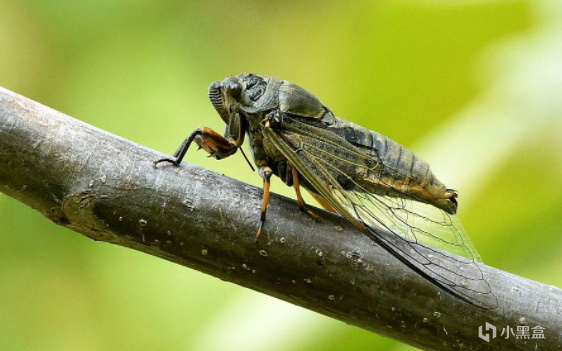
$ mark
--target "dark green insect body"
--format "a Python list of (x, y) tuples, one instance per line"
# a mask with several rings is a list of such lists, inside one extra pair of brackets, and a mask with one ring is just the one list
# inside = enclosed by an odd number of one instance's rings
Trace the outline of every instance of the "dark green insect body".
[[(335, 161), (340, 157), (356, 162), (356, 167), (345, 167), (346, 176), (334, 175), (342, 187), (348, 191), (353, 182), (348, 181), (348, 177), (360, 182), (363, 187), (376, 194), (399, 197), (406, 194), (419, 201), (429, 203), (452, 214), (456, 213), (457, 204), (455, 192), (447, 188), (435, 177), (427, 163), (399, 144), (383, 135), (334, 116), (331, 110), (324, 106), (319, 99), (296, 84), (274, 78), (249, 74), (242, 74), (235, 77), (229, 77), (221, 83), (215, 82), (209, 87), (209, 95), (213, 105), (226, 124), (225, 138), (240, 139), (239, 131), (246, 129), (248, 134), (255, 161), (258, 166), (269, 165), (275, 175), (279, 176), (287, 185), (292, 185), (292, 177), (285, 157), (263, 137), (264, 120), (269, 119), (273, 113), (290, 116), (296, 121), (279, 124), (278, 129), (288, 128), (290, 123), (295, 128), (305, 128), (311, 124), (314, 128), (312, 138), (330, 140), (335, 144), (330, 149)], [(357, 150), (345, 149), (345, 141), (368, 154), (372, 158), (366, 158), (362, 155), (356, 155)], [(306, 136), (298, 136), (290, 140), (297, 146)], [(309, 191), (314, 191), (304, 182)], [(340, 164), (338, 170), (345, 166)]]
[(270, 178), (273, 173), (296, 190), (299, 208), (313, 217), (318, 217), (305, 206), (298, 185), (303, 185), (324, 208), (338, 213), (414, 271), (451, 294), (467, 302), (482, 308), (495, 308), (497, 302), (477, 263), (481, 259), (455, 215), (457, 208), (457, 193), (445, 187), (433, 174), (428, 164), (396, 142), (378, 133), (337, 117), (312, 94), (295, 84), (266, 76), (250, 74), (239, 74), (211, 84), (208, 97), (226, 125), (223, 135), (205, 127), (198, 128), (182, 144), (172, 158), (165, 158), (155, 162), (169, 162), (178, 165), (193, 141), (216, 159), (222, 159), (235, 153), (243, 144), (245, 136), (248, 136), (252, 156), (264, 181), (264, 197), (257, 239), (262, 235), (269, 194)]

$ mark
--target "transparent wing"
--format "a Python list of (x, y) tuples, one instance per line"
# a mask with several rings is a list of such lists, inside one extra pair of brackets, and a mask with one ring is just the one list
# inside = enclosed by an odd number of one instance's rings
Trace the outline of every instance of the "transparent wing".
[(266, 139), (292, 163), (313, 189), (329, 202), (336, 211), (410, 268), (431, 282), (459, 298), (474, 305), (484, 308), (497, 308), (497, 302), (476, 261), (480, 261), (480, 257), (464, 231), (457, 217), (433, 206), (415, 200), (406, 196), (387, 196), (373, 193), (364, 187), (362, 182), (352, 178), (346, 170), (366, 164), (357, 158), (372, 158), (342, 138), (320, 127), (288, 119), (278, 131), (266, 128), (264, 132)]

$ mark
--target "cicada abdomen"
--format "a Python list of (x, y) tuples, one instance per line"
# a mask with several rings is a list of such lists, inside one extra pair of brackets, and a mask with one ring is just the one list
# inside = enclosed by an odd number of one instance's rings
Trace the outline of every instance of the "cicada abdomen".
[(456, 192), (439, 181), (431, 170), (429, 164), (395, 141), (383, 135), (337, 117), (333, 124), (328, 129), (360, 149), (380, 163), (377, 167), (371, 168), (368, 175), (363, 183), (368, 189), (380, 195), (399, 197), (408, 197), (419, 201), (428, 203), (441, 209), (450, 214), (455, 214), (457, 209)]

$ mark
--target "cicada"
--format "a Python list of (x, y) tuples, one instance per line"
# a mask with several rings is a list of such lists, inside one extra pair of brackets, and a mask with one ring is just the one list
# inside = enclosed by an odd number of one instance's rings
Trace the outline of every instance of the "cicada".
[(286, 185), (294, 187), (299, 208), (313, 217), (318, 216), (306, 206), (299, 188), (304, 187), (325, 208), (340, 215), (415, 272), (459, 299), (482, 308), (496, 308), (497, 302), (478, 265), (482, 260), (456, 217), (458, 193), (438, 181), (427, 163), (398, 143), (385, 136), (338, 117), (315, 96), (296, 84), (262, 75), (241, 74), (210, 84), (209, 99), (227, 127), (222, 135), (207, 127), (200, 127), (187, 137), (172, 157), (159, 159), (155, 163), (168, 162), (178, 166), (193, 141), (217, 160), (232, 156), (242, 146), (247, 135), (251, 154), (262, 178), (264, 191), (260, 220), (256, 238), (256, 242), (263, 233), (272, 175), (278, 176)]

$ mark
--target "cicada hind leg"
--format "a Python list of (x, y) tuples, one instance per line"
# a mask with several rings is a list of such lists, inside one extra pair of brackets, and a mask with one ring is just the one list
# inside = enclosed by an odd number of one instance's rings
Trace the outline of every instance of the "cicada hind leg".
[(300, 191), (299, 179), (299, 175), (298, 172), (294, 166), (290, 165), (292, 173), (293, 181), (293, 186), (294, 188), (296, 193), (298, 206), (301, 211), (307, 214), (312, 218), (315, 220), (319, 221), (319, 216), (308, 208), (304, 200)]

